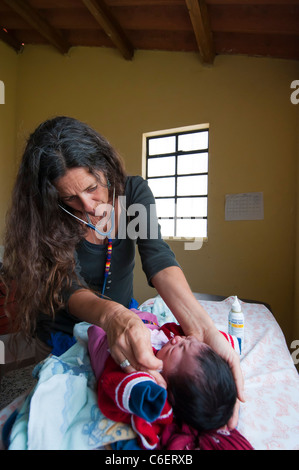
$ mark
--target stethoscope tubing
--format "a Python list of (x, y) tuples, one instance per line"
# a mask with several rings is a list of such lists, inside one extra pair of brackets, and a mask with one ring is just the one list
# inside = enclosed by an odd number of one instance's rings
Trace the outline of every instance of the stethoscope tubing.
[(108, 237), (108, 250), (106, 259), (104, 276), (104, 280), (102, 288), (101, 297), (103, 298), (110, 269), (112, 249), (112, 243), (111, 234), (114, 228), (114, 220), (115, 212), (114, 208), (115, 202), (115, 189), (114, 187), (113, 196), (113, 204), (110, 216), (107, 222), (111, 221), (111, 225), (110, 229), (106, 232), (102, 232), (95, 226), (90, 222), (88, 214), (87, 213), (88, 222), (76, 216), (61, 205), (59, 203), (59, 207), (68, 214), (96, 232), (101, 237)]
[[(62, 205), (58, 204), (60, 208), (73, 217), (90, 228), (93, 229), (96, 233), (102, 237), (104, 236), (105, 237), (110, 238), (112, 232), (114, 228), (114, 218), (115, 212), (114, 208), (115, 202), (115, 189), (114, 187), (113, 196), (113, 203), (111, 213), (108, 222), (111, 221), (111, 225), (110, 229), (106, 232), (102, 232), (88, 220), (88, 222), (76, 216), (65, 208)], [(89, 219), (88, 214), (86, 214), (88, 219)]]

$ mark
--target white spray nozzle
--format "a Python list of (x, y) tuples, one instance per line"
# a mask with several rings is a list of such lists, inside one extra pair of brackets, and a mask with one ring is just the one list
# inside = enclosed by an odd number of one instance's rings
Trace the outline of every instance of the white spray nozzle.
[(234, 301), (232, 306), (232, 310), (235, 312), (241, 312), (241, 307), (237, 296), (234, 296)]

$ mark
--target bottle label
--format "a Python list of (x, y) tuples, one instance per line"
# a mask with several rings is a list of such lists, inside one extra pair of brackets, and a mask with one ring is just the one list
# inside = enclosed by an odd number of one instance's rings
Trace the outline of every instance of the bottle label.
[(228, 333), (234, 336), (239, 337), (242, 339), (243, 339), (244, 335), (244, 322), (241, 320), (235, 319), (233, 319), (228, 322)]
[(244, 328), (244, 324), (243, 323), (239, 324), (234, 322), (235, 323), (229, 322), (229, 325), (233, 328)]

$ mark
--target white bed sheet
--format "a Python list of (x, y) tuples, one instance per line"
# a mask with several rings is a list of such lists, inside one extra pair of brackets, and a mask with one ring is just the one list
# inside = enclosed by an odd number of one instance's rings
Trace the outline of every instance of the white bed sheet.
[[(299, 377), (286, 343), (283, 333), (273, 315), (264, 305), (240, 302), (245, 316), (245, 336), (244, 349), (241, 358), (241, 365), (245, 382), (245, 393), (246, 403), (241, 404), (239, 418), (238, 429), (249, 441), (256, 450), (299, 450)], [(228, 314), (234, 298), (233, 296), (221, 301), (199, 301), (215, 323), (218, 329), (227, 332), (228, 322)], [(152, 309), (156, 299), (150, 299), (142, 304), (142, 309)], [(163, 311), (161, 299), (158, 310)], [(164, 319), (169, 322), (169, 317)]]

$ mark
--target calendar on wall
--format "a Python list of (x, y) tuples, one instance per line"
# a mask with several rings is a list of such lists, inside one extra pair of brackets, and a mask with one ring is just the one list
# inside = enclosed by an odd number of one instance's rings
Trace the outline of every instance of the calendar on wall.
[(225, 220), (229, 221), (238, 220), (264, 220), (264, 209), (263, 192), (249, 192), (251, 193), (227, 194), (225, 197)]

